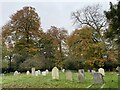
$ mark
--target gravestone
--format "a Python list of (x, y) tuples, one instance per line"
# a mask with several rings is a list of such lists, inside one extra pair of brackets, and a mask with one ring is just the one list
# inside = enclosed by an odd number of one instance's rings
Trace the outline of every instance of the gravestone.
[(31, 73), (28, 71), (25, 73), (28, 75)]
[(120, 74), (120, 67), (118, 65), (116, 69), (116, 70), (118, 73), (119, 76)]
[(31, 71), (33, 76), (35, 76), (35, 68), (32, 68)]
[(48, 72), (50, 71), (46, 70), (46, 74), (50, 73)]
[(72, 73), (69, 69), (66, 73), (66, 80), (68, 80), (72, 81)]
[(105, 72), (103, 68), (99, 68), (98, 71), (100, 73), (104, 76), (105, 76)]
[(91, 70), (91, 74), (93, 75), (96, 71), (95, 70)]
[(38, 74), (41, 74), (41, 72), (42, 71), (38, 70)]
[(78, 72), (78, 82), (84, 82), (85, 80), (84, 74), (80, 72)]
[(85, 78), (85, 74), (84, 69), (79, 69), (78, 72), (81, 72), (84, 76)]
[(38, 76), (38, 71), (35, 71), (35, 76)]
[(43, 71), (42, 74), (44, 76), (48, 75), (47, 74), (46, 71)]
[(59, 77), (59, 71), (57, 67), (54, 67), (52, 70), (52, 79), (57, 79), (58, 81)]
[(65, 71), (65, 69), (62, 69), (63, 74)]
[(90, 73), (90, 70), (87, 71)]
[(20, 72), (16, 71), (14, 72), (14, 76), (18, 75), (19, 73)]
[(96, 72), (93, 74), (94, 84), (103, 84), (104, 83), (103, 76), (101, 73), (97, 72)]

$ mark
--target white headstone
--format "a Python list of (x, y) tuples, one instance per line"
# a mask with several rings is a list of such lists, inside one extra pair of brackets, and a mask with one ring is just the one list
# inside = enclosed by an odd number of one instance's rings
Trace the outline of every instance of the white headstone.
[(105, 76), (105, 72), (103, 68), (99, 68), (98, 71), (100, 73), (104, 76)]
[(43, 71), (42, 74), (44, 76), (48, 75), (47, 74), (46, 71)]
[(15, 76), (19, 74), (18, 71), (15, 71), (14, 73), (14, 77)]
[(91, 70), (92, 76), (95, 72), (95, 70)]
[(120, 67), (118, 65), (116, 69), (116, 71), (119, 73), (116, 75), (120, 75)]
[(38, 70), (38, 74), (41, 74), (41, 72), (42, 71)]
[(62, 69), (62, 72), (65, 72), (65, 69)]
[(72, 81), (72, 72), (70, 70), (66, 72), (66, 80), (68, 80)]
[(104, 83), (103, 76), (101, 73), (96, 72), (93, 74), (94, 84), (103, 84)]
[(46, 74), (50, 73), (48, 72), (50, 71), (46, 70)]
[(38, 71), (35, 71), (35, 76), (38, 76)]
[(25, 73), (28, 75), (31, 73), (28, 71)]
[(33, 76), (35, 76), (35, 68), (32, 68), (31, 71)]
[(54, 67), (52, 70), (52, 79), (59, 79), (59, 71), (57, 67)]
[(90, 73), (90, 70), (87, 71)]

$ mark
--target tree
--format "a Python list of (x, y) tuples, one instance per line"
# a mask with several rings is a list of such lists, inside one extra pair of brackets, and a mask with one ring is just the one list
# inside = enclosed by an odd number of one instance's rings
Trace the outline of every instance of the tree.
[(93, 69), (93, 67), (97, 68), (99, 67), (103, 67), (104, 63), (104, 57), (103, 59), (104, 52), (103, 47), (104, 49), (104, 44), (101, 42), (94, 43), (96, 42), (94, 42), (92, 34), (94, 31), (93, 29), (88, 27), (83, 27), (85, 28), (78, 29), (73, 32), (68, 38), (69, 54), (70, 57), (75, 58), (73, 59), (75, 63), (76, 62), (77, 62), (77, 66), (78, 70), (80, 68), (84, 68), (85, 63), (87, 67), (92, 67)]
[[(101, 11), (100, 5), (95, 5), (93, 6), (88, 6), (80, 10), (76, 10), (78, 11), (72, 13), (72, 17), (74, 20), (74, 24), (79, 24), (80, 27), (81, 25), (81, 27), (86, 25), (90, 27), (94, 30), (95, 30), (94, 34), (95, 38), (94, 37), (95, 41), (99, 41), (100, 40), (101, 42), (101, 39), (104, 43), (104, 39), (101, 32), (104, 32), (104, 27), (105, 29), (107, 22), (106, 24), (106, 19), (103, 13), (101, 13), (100, 9)], [(96, 38), (97, 36), (97, 40)]]
[(22, 7), (24, 8), (20, 10), (16, 12), (16, 13), (11, 16), (11, 20), (8, 24), (6, 29), (3, 30), (3, 37), (6, 36), (8, 36), (9, 33), (9, 36), (13, 36), (15, 41), (15, 47), (17, 51), (17, 52), (23, 50), (27, 50), (25, 51), (29, 53), (31, 49), (31, 47), (33, 47), (35, 43), (35, 39), (36, 41), (40, 35), (40, 19), (38, 15), (35, 10), (35, 8), (31, 7)]
[(43, 61), (44, 65), (43, 68), (46, 69), (46, 68), (50, 70), (50, 68), (51, 70), (54, 65), (55, 57), (55, 50), (53, 41), (53, 37), (47, 33), (42, 33), (41, 36), (40, 40), (38, 41), (37, 46), (39, 49), (38, 53), (40, 54), (44, 62)]
[(56, 57), (55, 65), (59, 67), (59, 68), (63, 66), (64, 54), (64, 50), (63, 50), (65, 43), (64, 45), (65, 41), (65, 40), (67, 36), (67, 31), (63, 28), (58, 28), (54, 26), (50, 26), (52, 27), (46, 32), (53, 38), (53, 42), (55, 50), (55, 59)]
[(120, 1), (118, 1), (118, 4), (113, 5), (110, 1), (110, 10), (109, 11), (105, 11), (105, 14), (109, 23), (109, 28), (107, 32), (106, 33), (106, 37), (111, 40), (115, 41), (118, 47), (118, 60), (120, 64)]
[(8, 56), (13, 56), (13, 54), (17, 54), (15, 53), (22, 55), (24, 58), (25, 56), (24, 60), (28, 59), (30, 57), (35, 55), (38, 49), (37, 50), (36, 44), (39, 39), (40, 35), (40, 34), (42, 31), (40, 27), (40, 19), (37, 13), (36, 12), (35, 8), (31, 7), (22, 7), (24, 8), (18, 11), (10, 17), (11, 20), (6, 24), (2, 27), (2, 33), (3, 43), (7, 45), (8, 46), (14, 45), (13, 46), (13, 53), (9, 53), (11, 54)]

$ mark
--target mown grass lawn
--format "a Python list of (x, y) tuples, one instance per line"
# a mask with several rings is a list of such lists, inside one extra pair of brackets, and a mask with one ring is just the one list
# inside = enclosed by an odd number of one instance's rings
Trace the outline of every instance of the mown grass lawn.
[[(70, 81), (66, 80), (66, 78), (65, 73), (60, 72), (60, 79), (58, 80), (52, 80), (51, 71), (47, 76), (43, 76), (41, 75), (37, 76), (33, 76), (24, 74), (21, 74), (17, 76), (13, 76), (13, 74), (5, 74), (5, 76), (3, 76), (2, 81), (2, 87), (5, 88), (89, 88), (87, 87), (92, 88), (101, 88), (102, 85), (97, 85), (92, 85), (93, 84), (93, 78), (91, 73), (85, 72), (85, 82), (83, 83), (78, 82), (77, 79), (77, 73), (75, 72), (73, 72), (73, 81)], [(104, 78), (105, 82), (104, 86), (102, 87), (105, 88), (118, 88), (118, 77), (116, 73), (117, 72), (106, 72), (106, 74)], [(89, 87), (91, 84), (92, 86), (90, 87)]]

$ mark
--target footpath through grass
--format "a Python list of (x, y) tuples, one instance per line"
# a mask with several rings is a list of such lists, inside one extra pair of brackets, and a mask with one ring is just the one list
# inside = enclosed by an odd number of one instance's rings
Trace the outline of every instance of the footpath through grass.
[[(93, 75), (92, 77), (91, 73), (85, 72), (85, 82), (81, 83), (77, 81), (77, 73), (74, 72), (73, 75), (73, 81), (70, 81), (66, 80), (66, 78), (65, 73), (60, 72), (60, 79), (58, 80), (52, 80), (51, 71), (47, 76), (43, 76), (41, 75), (37, 76), (33, 76), (24, 74), (21, 74), (17, 76), (13, 76), (13, 74), (6, 74), (2, 79), (2, 87), (5, 88), (101, 88), (101, 87), (104, 88), (118, 88), (118, 77), (116, 73), (114, 72), (106, 72), (106, 76), (104, 77), (105, 83), (106, 84), (102, 87), (102, 85), (97, 85), (92, 85), (93, 84)], [(90, 87), (89, 87), (91, 84), (92, 86)]]

